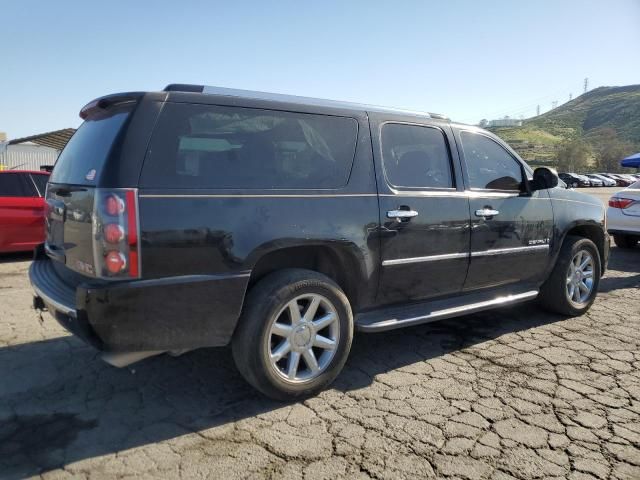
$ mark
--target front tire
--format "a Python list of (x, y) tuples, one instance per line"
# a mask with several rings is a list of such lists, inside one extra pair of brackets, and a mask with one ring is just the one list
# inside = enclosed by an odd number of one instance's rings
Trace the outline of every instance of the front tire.
[(638, 237), (630, 235), (615, 234), (617, 235), (613, 235), (614, 241), (617, 246), (624, 249), (629, 249), (633, 248), (637, 245), (638, 241)]
[(587, 238), (572, 236), (567, 236), (564, 241), (553, 271), (541, 289), (538, 299), (541, 306), (548, 310), (570, 316), (578, 316), (584, 314), (591, 306), (597, 294), (600, 278), (601, 266), (599, 253), (595, 244)]
[(353, 317), (349, 302), (345, 294), (333, 280), (317, 272), (300, 269), (286, 269), (267, 275), (253, 287), (247, 296), (244, 309), (232, 341), (232, 349), (236, 366), (248, 383), (267, 396), (277, 400), (289, 401), (318, 393), (333, 381), (343, 367), (349, 353), (353, 336)]

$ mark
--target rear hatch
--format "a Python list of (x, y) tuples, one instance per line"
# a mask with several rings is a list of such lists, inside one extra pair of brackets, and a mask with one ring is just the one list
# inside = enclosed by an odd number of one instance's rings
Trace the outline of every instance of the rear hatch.
[(109, 105), (88, 104), (81, 114), (85, 120), (61, 153), (52, 172), (46, 195), (46, 238), (45, 249), (49, 257), (86, 276), (94, 277), (101, 274), (96, 269), (94, 246), (94, 238), (96, 234), (96, 224), (94, 216), (94, 210), (100, 177), (109, 159), (121, 138), (133, 108), (131, 101), (105, 108)]

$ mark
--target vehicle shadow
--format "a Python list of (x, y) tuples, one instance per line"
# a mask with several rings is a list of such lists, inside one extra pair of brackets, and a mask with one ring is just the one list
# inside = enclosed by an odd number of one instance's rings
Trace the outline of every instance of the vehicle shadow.
[[(286, 404), (269, 400), (256, 393), (245, 383), (233, 365), (229, 349), (203, 349), (174, 358), (165, 355), (146, 360), (128, 369), (117, 369), (102, 362), (94, 351), (72, 337), (66, 336), (44, 341), (0, 348), (0, 452), (0, 470), (2, 478), (20, 478), (45, 472), (79, 461), (179, 437), (194, 432), (201, 432), (288, 406)], [(527, 305), (378, 334), (356, 335), (349, 361), (332, 388), (341, 394), (369, 386), (377, 375), (465, 348), (510, 333), (559, 321), (562, 317), (546, 313)]]
[(34, 254), (30, 251), (26, 252), (8, 253), (0, 253), (0, 264), (21, 262), (28, 261), (32, 259)]
[[(201, 436), (210, 437), (234, 422), (287, 407), (286, 403), (271, 401), (259, 395), (246, 384), (235, 368), (228, 348), (198, 350), (176, 358), (165, 355), (149, 359), (126, 369), (117, 369), (102, 362), (95, 351), (70, 335), (57, 338), (0, 348), (0, 478), (16, 479), (47, 472), (72, 463), (163, 441), (178, 442), (185, 435), (196, 432)], [(357, 390), (369, 387), (379, 375), (470, 347), (477, 346), (506, 334), (523, 331), (561, 321), (564, 317), (544, 312), (532, 303), (384, 333), (356, 335), (349, 360), (330, 391), (320, 396), (351, 394)], [(602, 280), (601, 291), (638, 286), (639, 275), (628, 275), (639, 270), (638, 252), (613, 249), (610, 265), (610, 277)]]
[[(599, 292), (604, 293), (608, 293), (623, 288), (627, 288), (640, 286), (640, 248), (628, 249), (612, 248), (609, 261), (607, 274), (600, 280)], [(636, 275), (630, 276), (619, 276), (619, 273), (636, 273)]]

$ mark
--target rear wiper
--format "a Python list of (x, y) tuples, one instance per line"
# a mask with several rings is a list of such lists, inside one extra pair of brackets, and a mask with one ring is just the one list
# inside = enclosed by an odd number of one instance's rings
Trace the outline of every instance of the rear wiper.
[(66, 197), (70, 196), (72, 192), (84, 191), (88, 191), (86, 187), (74, 186), (70, 186), (68, 187), (57, 187), (53, 189), (52, 188), (52, 193), (56, 194), (58, 196), (62, 197)]

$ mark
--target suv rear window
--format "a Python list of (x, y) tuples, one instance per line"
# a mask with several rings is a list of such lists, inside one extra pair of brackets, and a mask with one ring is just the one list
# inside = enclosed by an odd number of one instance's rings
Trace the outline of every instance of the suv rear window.
[(131, 107), (127, 109), (111, 109), (103, 113), (94, 115), (85, 121), (74, 134), (61, 153), (57, 160), (50, 179), (51, 183), (83, 184), (94, 185), (117, 137), (129, 115)]
[(247, 108), (189, 104), (169, 104), (165, 106), (153, 135), (141, 177), (141, 186), (160, 188), (298, 189), (339, 188), (346, 184), (351, 170), (356, 146), (358, 123), (352, 118)]

